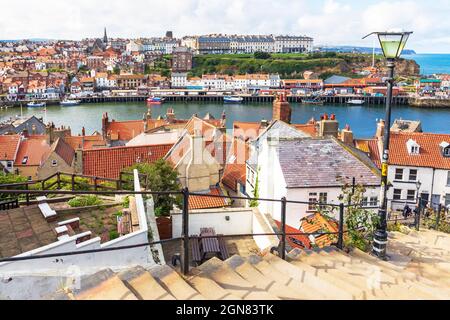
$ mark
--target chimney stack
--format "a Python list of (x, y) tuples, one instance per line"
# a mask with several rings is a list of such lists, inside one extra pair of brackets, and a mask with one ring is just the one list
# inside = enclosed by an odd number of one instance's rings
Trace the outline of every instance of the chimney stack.
[(276, 97), (273, 104), (273, 116), (272, 120), (274, 121), (276, 120), (280, 120), (289, 124), (291, 123), (291, 120), (292, 110), (288, 101), (285, 93), (281, 93), (280, 95), (276, 96)]
[(320, 137), (332, 136), (337, 138), (338, 136), (339, 124), (334, 114), (333, 113), (329, 119), (329, 115), (325, 113), (325, 114), (321, 116), (320, 126), (319, 127), (319, 131)]
[(345, 128), (341, 131), (341, 141), (348, 145), (349, 145), (353, 146), (354, 142), (353, 135), (353, 133), (349, 125), (347, 124)]
[(385, 121), (383, 119), (379, 119), (381, 120), (377, 123), (376, 138), (380, 139), (384, 137), (385, 131)]
[(166, 113), (166, 117), (168, 122), (171, 123), (175, 120), (175, 114), (173, 108), (168, 108)]

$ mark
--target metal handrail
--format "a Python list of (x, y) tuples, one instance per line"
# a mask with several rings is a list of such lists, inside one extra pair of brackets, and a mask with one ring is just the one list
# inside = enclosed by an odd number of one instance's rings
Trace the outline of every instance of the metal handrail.
[[(352, 206), (352, 204), (345, 205), (341, 203), (337, 205), (317, 202), (287, 200), (286, 198), (278, 199), (255, 198), (234, 196), (218, 195), (191, 192), (186, 188), (180, 191), (130, 191), (124, 190), (102, 191), (82, 191), (60, 190), (0, 190), (0, 193), (9, 194), (24, 194), (45, 195), (50, 194), (67, 195), (103, 195), (112, 194), (133, 195), (137, 194), (146, 195), (183, 195), (182, 232), (181, 237), (126, 246), (111, 248), (104, 248), (100, 249), (69, 252), (23, 257), (15, 257), (0, 259), (0, 262), (7, 262), (64, 256), (84, 254), (107, 251), (120, 250), (153, 245), (173, 241), (182, 240), (183, 253), (182, 262), (182, 270), (186, 275), (189, 271), (189, 259), (190, 241), (192, 238), (189, 233), (189, 196), (213, 197), (262, 201), (281, 202), (281, 221), (280, 232), (264, 233), (256, 233), (225, 235), (220, 235), (219, 237), (227, 238), (232, 237), (269, 236), (282, 236), (279, 245), (279, 254), (282, 259), (286, 259), (286, 237), (293, 236), (305, 236), (338, 235), (336, 246), (343, 250), (344, 242), (344, 234), (353, 230), (344, 230), (344, 211), (346, 207)], [(322, 206), (339, 207), (339, 230), (336, 232), (320, 232), (304, 233), (306, 232), (290, 233), (286, 232), (286, 208), (288, 203), (306, 204)], [(217, 238), (219, 236), (202, 236), (196, 238)], [(354, 230), (360, 230), (363, 228), (357, 228)]]

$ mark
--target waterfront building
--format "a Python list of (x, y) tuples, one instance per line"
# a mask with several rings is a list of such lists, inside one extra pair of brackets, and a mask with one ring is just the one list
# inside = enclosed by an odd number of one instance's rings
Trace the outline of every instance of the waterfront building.
[(178, 47), (173, 49), (172, 60), (172, 72), (186, 72), (192, 69), (193, 61), (193, 55), (190, 49), (186, 47)]
[(171, 76), (171, 87), (174, 88), (182, 88), (186, 87), (187, 83), (187, 73), (183, 72), (173, 72)]
[(140, 74), (122, 74), (116, 76), (117, 85), (119, 88), (127, 90), (128, 89), (137, 89), (137, 88), (146, 84), (146, 78), (144, 75)]

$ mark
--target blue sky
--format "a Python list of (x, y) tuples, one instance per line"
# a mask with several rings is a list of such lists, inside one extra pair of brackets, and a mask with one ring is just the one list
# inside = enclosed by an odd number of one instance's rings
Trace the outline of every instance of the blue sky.
[(372, 46), (372, 39), (361, 40), (362, 36), (374, 30), (386, 30), (392, 28), (400, 28), (415, 31), (407, 47), (422, 53), (450, 53), (450, 9), (449, 0), (424, 1), (420, 0), (369, 0), (365, 1), (349, 0), (162, 0), (134, 0), (130, 1), (116, 0), (58, 0), (24, 0), (20, 1), (0, 0), (2, 15), (0, 22), (0, 39), (35, 38), (54, 38), (77, 39), (102, 35), (103, 27), (107, 27), (110, 35), (116, 37), (146, 37), (162, 35), (168, 30), (172, 30), (176, 36), (192, 34), (218, 33), (265, 34), (306, 34), (314, 37), (316, 44), (341, 45), (357, 45)]

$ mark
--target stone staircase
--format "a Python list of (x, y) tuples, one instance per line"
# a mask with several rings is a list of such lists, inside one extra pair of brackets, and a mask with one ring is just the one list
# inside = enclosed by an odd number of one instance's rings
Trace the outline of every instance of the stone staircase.
[(81, 279), (81, 289), (72, 291), (66, 289), (53, 295), (50, 299), (100, 299), (127, 300), (131, 299), (156, 300), (261, 300), (298, 299), (303, 300), (316, 299), (320, 300), (343, 299), (372, 300), (391, 299), (450, 299), (450, 235), (430, 231), (412, 232), (408, 235), (397, 233), (390, 233), (389, 250), (390, 259), (387, 263), (358, 250), (347, 253), (334, 248), (302, 251), (296, 249), (289, 252), (287, 262), (272, 254), (267, 254), (263, 256), (253, 255), (246, 257), (234, 256), (224, 261), (214, 258), (193, 269), (187, 277), (182, 276), (179, 272), (167, 265), (158, 266), (148, 270), (138, 266), (119, 273), (108, 270), (103, 270), (95, 274)]

